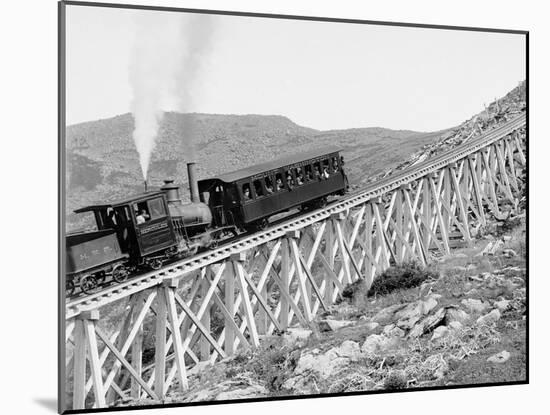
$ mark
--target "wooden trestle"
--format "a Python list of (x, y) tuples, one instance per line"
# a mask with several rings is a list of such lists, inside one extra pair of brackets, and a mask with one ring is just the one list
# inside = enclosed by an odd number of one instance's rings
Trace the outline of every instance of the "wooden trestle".
[[(375, 197), (365, 199), (336, 213), (326, 215), (318, 220), (296, 225), (270, 239), (247, 245), (245, 249), (190, 272), (167, 276), (151, 287), (132, 292), (120, 301), (100, 303), (95, 309), (82, 311), (66, 321), (66, 362), (67, 408), (75, 409), (112, 406), (119, 400), (147, 398), (162, 402), (169, 389), (187, 390), (188, 386), (187, 372), (201, 362), (216, 362), (242, 349), (258, 347), (262, 336), (280, 332), (295, 324), (307, 326), (320, 309), (326, 310), (338, 297), (346, 285), (363, 277), (369, 285), (377, 275), (392, 264), (415, 260), (426, 265), (435, 252), (446, 254), (450, 249), (450, 236), (459, 233), (465, 243), (469, 243), (480, 225), (484, 225), (490, 215), (500, 218), (505, 205), (517, 206), (522, 194), (522, 171), (525, 167), (525, 122), (482, 145), (473, 146), (460, 158), (450, 158), (448, 163), (421, 176), (410, 174), (411, 179)], [(111, 321), (114, 315), (120, 316), (115, 324)]]

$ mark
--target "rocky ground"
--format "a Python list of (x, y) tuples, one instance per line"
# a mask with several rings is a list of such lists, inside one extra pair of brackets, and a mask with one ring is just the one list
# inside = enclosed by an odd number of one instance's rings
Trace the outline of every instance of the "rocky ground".
[[(413, 272), (419, 286), (385, 292), (383, 275), (374, 293), (357, 284), (347, 290), (341, 301), (322, 314), (308, 327), (291, 327), (284, 333), (262, 338), (260, 349), (244, 351), (214, 365), (200, 365), (189, 372), (190, 390), (183, 394), (177, 391), (177, 384), (164, 402), (189, 402), (311, 394), (404, 389), (426, 387), (526, 381), (526, 283), (525, 218), (521, 215), (504, 223), (494, 223), (480, 234), (471, 246), (454, 250), (451, 255), (438, 258), (429, 268), (423, 270), (417, 267), (399, 268), (391, 274), (393, 279), (403, 268), (403, 282)], [(138, 405), (152, 402), (138, 401), (125, 404)]]

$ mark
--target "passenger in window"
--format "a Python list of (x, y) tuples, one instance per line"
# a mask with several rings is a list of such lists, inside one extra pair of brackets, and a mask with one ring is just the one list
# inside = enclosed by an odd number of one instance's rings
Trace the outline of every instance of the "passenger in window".
[(244, 188), (243, 193), (245, 200), (250, 200), (251, 198), (250, 194), (250, 190), (248, 186)]
[(117, 224), (117, 221), (115, 216), (115, 212), (113, 208), (107, 208), (107, 227), (115, 228)]
[(320, 166), (319, 168), (319, 166), (315, 166), (315, 180), (321, 180)]
[(328, 171), (328, 167), (326, 166), (324, 166), (322, 176), (322, 178), (326, 180), (327, 179), (331, 176), (330, 175)]
[(333, 170), (334, 172), (338, 172), (338, 166), (337, 159), (335, 156), (332, 160)]
[(261, 185), (259, 181), (255, 181), (257, 182), (254, 182), (255, 192), (256, 192), (256, 196), (263, 196), (263, 191)]
[(302, 172), (301, 168), (298, 167), (296, 170), (296, 181), (298, 186), (299, 186), (303, 185), (304, 181), (303, 173)]
[(282, 190), (284, 186), (283, 187), (283, 183), (281, 179), (282, 178), (277, 178), (276, 183), (276, 190), (278, 191)]
[(150, 218), (145, 209), (142, 209), (140, 213), (138, 214), (136, 218), (137, 224), (142, 224), (149, 220)]
[(273, 187), (269, 181), (269, 184), (266, 180), (266, 190), (268, 194), (272, 194), (273, 192)]
[(291, 174), (289, 170), (287, 173), (286, 181), (287, 179), (287, 184), (290, 190), (291, 189), (294, 187), (294, 182)]

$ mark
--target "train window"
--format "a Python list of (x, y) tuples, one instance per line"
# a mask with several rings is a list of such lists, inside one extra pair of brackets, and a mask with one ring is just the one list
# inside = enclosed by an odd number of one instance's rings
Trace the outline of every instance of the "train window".
[(304, 177), (303, 172), (301, 167), (298, 167), (292, 170), (294, 170), (294, 175), (296, 178), (296, 184), (299, 186), (303, 185), (304, 181)]
[(255, 193), (256, 197), (260, 197), (264, 196), (264, 192), (262, 186), (261, 180), (258, 179), (253, 182), (254, 188)]
[(71, 222), (67, 224), (69, 228), (68, 231), (95, 231), (100, 229), (97, 222), (97, 219), (93, 211), (86, 211), (71, 215)]
[(150, 220), (152, 218), (151, 217), (147, 203), (147, 201), (143, 201), (145, 202), (135, 203), (133, 206), (137, 224), (142, 224)]
[(323, 163), (322, 177), (323, 179), (327, 179), (330, 177), (330, 173), (329, 160), (324, 160)]
[(110, 207), (97, 211), (98, 215), (97, 220), (98, 218), (98, 229), (105, 229), (116, 228), (118, 222), (115, 213), (114, 209)]
[(244, 200), (249, 200), (252, 198), (250, 190), (250, 185), (247, 183), (245, 183), (242, 187), (242, 191)]
[(160, 218), (166, 216), (166, 212), (164, 206), (163, 199), (161, 198), (154, 198), (156, 199), (149, 200), (148, 205), (150, 213), (151, 219), (155, 219)]
[(285, 173), (285, 177), (286, 183), (289, 189), (293, 188), (295, 185), (294, 179), (292, 175), (291, 170), (286, 170)]
[(339, 168), (338, 163), (338, 159), (337, 157), (333, 157), (332, 160), (332, 168), (334, 172), (338, 172)]
[(283, 177), (281, 173), (277, 173), (276, 176), (275, 190), (278, 191), (284, 190)]
[[(232, 186), (227, 186), (225, 189), (225, 194), (228, 200), (234, 204), (238, 199), (237, 185), (230, 185)], [(219, 200), (222, 202), (221, 205), (223, 203), (223, 199)]]
[(307, 181), (311, 181), (313, 178), (312, 172), (312, 168), (311, 165), (306, 165), (305, 168), (305, 180)]
[(321, 172), (322, 172), (321, 168), (321, 164), (320, 162), (316, 162), (315, 164), (314, 162), (314, 170), (313, 172), (315, 181), (316, 180), (320, 180), (321, 178)]
[(273, 183), (271, 177), (266, 177), (265, 180), (265, 187), (268, 195), (273, 193), (274, 192), (274, 188)]

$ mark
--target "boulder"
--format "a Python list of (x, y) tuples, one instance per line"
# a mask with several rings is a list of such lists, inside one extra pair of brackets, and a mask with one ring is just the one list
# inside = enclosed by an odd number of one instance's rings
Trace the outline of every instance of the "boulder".
[(345, 340), (339, 347), (331, 349), (340, 357), (344, 357), (350, 359), (351, 361), (355, 361), (359, 360), (362, 356), (362, 354), (358, 343), (350, 340)]
[(453, 321), (448, 324), (449, 329), (456, 331), (460, 330), (464, 327), (463, 326), (459, 321)]
[(510, 300), (503, 299), (495, 302), (494, 305), (501, 313), (507, 310), (511, 307), (510, 302)]
[(442, 379), (448, 371), (449, 369), (448, 363), (447, 362), (443, 360), (434, 373), (435, 378), (438, 379)]
[(403, 337), (405, 336), (405, 332), (394, 324), (390, 324), (385, 326), (383, 330), (383, 334), (389, 337)]
[(493, 355), (488, 358), (487, 361), (493, 363), (503, 363), (507, 361), (510, 357), (511, 356), (509, 352), (505, 350), (501, 352)]
[(379, 323), (375, 322), (369, 322), (365, 324), (364, 323), (364, 327), (368, 329), (370, 331), (372, 331), (379, 327)]
[(431, 338), (432, 341), (442, 338), (448, 335), (449, 331), (449, 329), (445, 326), (440, 326), (435, 329)]
[(499, 320), (501, 316), (501, 315), (498, 309), (493, 309), (492, 311), (478, 318), (476, 322), (479, 325), (487, 325), (492, 324)]
[(298, 361), (294, 373), (296, 375), (306, 375), (309, 373), (314, 372), (318, 374), (322, 379), (326, 379), (332, 375), (335, 370), (349, 363), (349, 358), (341, 357), (331, 349), (327, 353), (316, 355), (309, 353), (307, 353), (301, 356)]
[(503, 252), (504, 256), (509, 258), (517, 256), (517, 254), (513, 249), (507, 248), (509, 249), (504, 249)]
[(425, 333), (427, 333), (433, 330), (442, 323), (445, 318), (446, 312), (445, 308), (441, 308), (433, 314), (426, 317), (421, 321), (413, 327), (409, 333), (409, 337), (414, 338), (422, 336)]
[(183, 400), (185, 402), (209, 401), (216, 400), (252, 399), (253, 398), (264, 397), (268, 395), (268, 391), (264, 386), (249, 378), (244, 376), (239, 376), (236, 378), (219, 383), (186, 396)]
[(406, 304), (397, 304), (390, 306), (383, 309), (378, 312), (372, 319), (372, 320), (381, 324), (385, 324), (384, 323), (392, 320), (396, 312), (406, 307), (408, 305)]
[(476, 299), (469, 298), (461, 301), (461, 304), (469, 311), (475, 313), (481, 313), (485, 311), (488, 307), (488, 305), (480, 300)]
[(373, 334), (367, 337), (367, 338), (361, 347), (361, 352), (367, 354), (374, 354), (380, 351), (393, 347), (399, 343), (399, 338), (395, 337), (390, 337), (383, 335)]
[(352, 321), (342, 320), (338, 320), (326, 319), (324, 320), (319, 321), (318, 325), (320, 332), (324, 332), (335, 331), (341, 328), (349, 326), (355, 323)]
[(446, 319), (447, 323), (456, 322), (458, 322), (464, 324), (470, 319), (470, 315), (464, 311), (453, 306), (454, 307), (448, 307), (446, 310)]
[(361, 350), (358, 343), (348, 340), (342, 343), (339, 347), (334, 347), (321, 355), (318, 349), (313, 350), (300, 356), (293, 374), (305, 376), (309, 373), (313, 372), (320, 376), (322, 379), (326, 379), (332, 375), (335, 371), (348, 364), (352, 361), (356, 361), (362, 357)]
[(311, 336), (312, 332), (311, 330), (299, 327), (293, 328), (288, 328), (286, 332), (283, 337), (285, 344), (289, 345), (293, 345), (297, 343), (304, 342)]
[(427, 314), (437, 306), (437, 301), (434, 297), (430, 297), (424, 301), (420, 300), (412, 303), (407, 304), (405, 308), (395, 313), (395, 317), (398, 321), (396, 323), (397, 326), (402, 329), (407, 330), (411, 329), (423, 316)]

